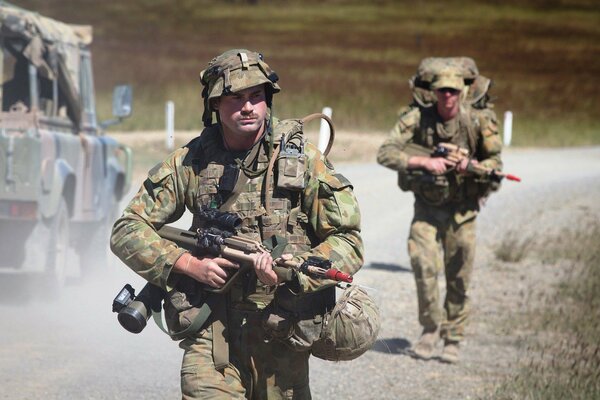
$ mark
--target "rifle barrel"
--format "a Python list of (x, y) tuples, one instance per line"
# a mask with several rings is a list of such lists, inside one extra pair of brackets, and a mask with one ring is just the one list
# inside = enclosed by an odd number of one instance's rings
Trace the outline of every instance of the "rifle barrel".
[(163, 238), (171, 241), (175, 243), (179, 246), (189, 251), (193, 251), (197, 244), (196, 233), (191, 231), (176, 228), (169, 226), (165, 225), (159, 229), (157, 233)]

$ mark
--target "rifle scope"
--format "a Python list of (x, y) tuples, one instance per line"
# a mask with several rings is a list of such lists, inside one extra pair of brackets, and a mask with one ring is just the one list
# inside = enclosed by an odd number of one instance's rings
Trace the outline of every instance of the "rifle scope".
[(229, 231), (233, 231), (237, 230), (240, 226), (242, 222), (241, 218), (237, 214), (229, 212), (224, 212), (214, 209), (208, 209), (206, 210), (202, 210), (197, 213), (198, 217), (210, 225), (214, 225), (222, 229)]

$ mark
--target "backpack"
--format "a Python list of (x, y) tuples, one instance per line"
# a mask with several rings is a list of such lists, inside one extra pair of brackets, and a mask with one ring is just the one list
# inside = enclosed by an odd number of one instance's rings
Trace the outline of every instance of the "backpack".
[[(437, 98), (430, 86), (435, 76), (445, 69), (450, 68), (460, 71), (464, 79), (466, 93), (462, 99), (464, 106), (464, 114), (461, 114), (461, 118), (465, 118), (469, 121), (477, 120), (476, 114), (471, 109), (484, 110), (494, 108), (490, 100), (489, 91), (492, 85), (491, 79), (481, 75), (474, 60), (469, 57), (430, 57), (422, 60), (417, 69), (416, 74), (409, 79), (409, 86), (412, 92), (413, 102), (403, 110), (405, 115), (417, 108), (421, 114), (416, 113), (412, 115), (413, 120), (436, 104)], [(424, 191), (423, 187), (431, 189), (433, 195), (429, 200), (430, 204), (441, 205), (455, 196), (446, 176), (433, 176), (417, 170), (410, 173), (404, 172), (398, 172), (398, 184), (403, 191)], [(479, 138), (477, 133), (471, 124), (466, 124), (468, 135), (469, 147), (472, 151), (477, 145)], [(423, 186), (424, 180), (428, 183)], [(416, 189), (417, 185), (422, 189)]]
[(432, 106), (436, 101), (436, 97), (430, 87), (432, 81), (435, 75), (441, 70), (448, 67), (458, 68), (461, 71), (468, 90), (464, 101), (468, 104), (477, 109), (493, 108), (493, 104), (489, 102), (490, 98), (488, 93), (492, 85), (492, 80), (479, 74), (475, 61), (469, 57), (450, 57), (446, 58), (438, 57), (430, 57), (422, 60), (418, 67), (416, 74), (409, 80), (409, 86), (411, 90), (414, 101), (414, 105), (427, 108)]

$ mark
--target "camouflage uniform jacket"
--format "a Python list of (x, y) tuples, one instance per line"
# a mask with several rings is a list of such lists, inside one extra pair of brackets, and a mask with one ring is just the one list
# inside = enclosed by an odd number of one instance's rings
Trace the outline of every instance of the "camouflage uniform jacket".
[[(469, 106), (462, 106), (458, 115), (451, 120), (443, 122), (437, 113), (436, 106), (426, 108), (422, 107), (408, 107), (401, 112), (398, 121), (392, 130), (388, 138), (379, 149), (377, 159), (381, 165), (397, 171), (402, 174), (407, 172), (408, 159), (412, 156), (404, 150), (407, 144), (414, 143), (432, 149), (441, 142), (449, 142), (468, 149), (472, 158), (478, 160), (483, 167), (501, 170), (502, 164), (500, 156), (502, 144), (498, 133), (495, 113), (489, 109), (476, 109)], [(491, 183), (476, 183), (473, 177), (459, 178), (457, 191), (460, 195), (453, 199), (454, 205), (450, 204), (450, 208), (466, 210), (477, 212), (479, 198), (489, 193)], [(420, 199), (419, 192), (415, 196)]]
[[(206, 206), (217, 198), (219, 170), (222, 175), (224, 165), (235, 162), (234, 155), (224, 149), (218, 126), (214, 126), (204, 130), (202, 135), (171, 154), (163, 162), (152, 169), (139, 191), (126, 208), (121, 218), (115, 222), (111, 239), (111, 248), (118, 257), (137, 273), (148, 281), (169, 290), (173, 264), (186, 251), (173, 243), (160, 237), (156, 232), (165, 224), (174, 222), (181, 217), (186, 208), (192, 212)], [(305, 259), (310, 255), (319, 256), (332, 261), (335, 268), (353, 274), (361, 267), (363, 259), (363, 246), (360, 234), (360, 213), (351, 185), (342, 175), (338, 174), (314, 145), (307, 143), (305, 148), (306, 160), (305, 189), (298, 192), (277, 189), (273, 191), (273, 202), (287, 205), (287, 214), (282, 215), (284, 230), (293, 231), (302, 230), (305, 243), (285, 249), (293, 252), (294, 256)], [(281, 210), (275, 210), (275, 215), (267, 216), (260, 195), (265, 173), (249, 180), (231, 209), (240, 215), (244, 222), (241, 234), (256, 240), (263, 239), (261, 230), (265, 221), (277, 222)], [(263, 138), (259, 143), (258, 161), (252, 168), (259, 171), (268, 163), (267, 151), (270, 138)], [(310, 292), (322, 287), (324, 282), (318, 282), (306, 276), (298, 276), (303, 291)], [(278, 137), (290, 127), (286, 120), (274, 124), (274, 137)]]

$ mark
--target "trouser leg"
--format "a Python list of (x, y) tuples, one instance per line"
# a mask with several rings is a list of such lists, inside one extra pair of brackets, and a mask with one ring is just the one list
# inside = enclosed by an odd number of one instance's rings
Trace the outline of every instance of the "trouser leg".
[(212, 331), (210, 326), (199, 334), (197, 338), (184, 339), (179, 345), (184, 351), (181, 375), (181, 387), (184, 400), (201, 399), (238, 399), (271, 400), (287, 399), (310, 400), (311, 396), (309, 384), (309, 352), (296, 352), (282, 343), (274, 341), (265, 344), (263, 331), (260, 325), (260, 314), (255, 312), (252, 318), (246, 318), (247, 313), (230, 310), (232, 314), (228, 324), (230, 344), (230, 364), (222, 371), (217, 371), (213, 360)]
[(212, 331), (211, 326), (200, 332), (198, 337), (186, 339), (181, 342), (180, 346), (184, 351), (181, 373), (181, 384), (182, 396), (183, 400), (202, 399), (246, 399), (246, 391), (242, 381), (242, 376), (238, 368), (232, 362), (222, 371), (216, 370), (213, 358)]
[(432, 329), (440, 325), (443, 319), (443, 315), (439, 300), (439, 291), (437, 279), (438, 272), (441, 270), (442, 262), (439, 235), (437, 226), (431, 221), (421, 217), (416, 211), (415, 217), (411, 225), (408, 243), (408, 250), (415, 279), (418, 299), (419, 315), (419, 322), (426, 329)]
[(242, 330), (232, 331), (232, 352), (237, 355), (244, 364), (248, 365), (253, 376), (252, 383), (252, 400), (274, 400), (287, 399), (310, 400), (311, 396), (309, 384), (309, 352), (296, 352), (283, 343), (275, 340), (266, 343), (260, 313), (249, 313), (232, 311), (232, 319), (234, 326), (242, 326)]
[(451, 224), (444, 237), (445, 267), (447, 290), (444, 306), (446, 312), (447, 320), (443, 325), (441, 334), (444, 339), (452, 341), (461, 341), (464, 337), (464, 333), (469, 313), (469, 299), (467, 293), (472, 273), (475, 254), (475, 218), (460, 225)]
[[(282, 343), (274, 341), (269, 343), (262, 343), (262, 346), (257, 347), (253, 358), (257, 373), (258, 380), (255, 388), (254, 399), (267, 399), (272, 400), (287, 399), (310, 400), (311, 396), (309, 384), (309, 376), (308, 372), (309, 364), (309, 352), (295, 352)], [(263, 351), (257, 351), (262, 348)]]

